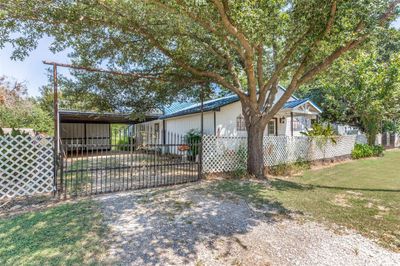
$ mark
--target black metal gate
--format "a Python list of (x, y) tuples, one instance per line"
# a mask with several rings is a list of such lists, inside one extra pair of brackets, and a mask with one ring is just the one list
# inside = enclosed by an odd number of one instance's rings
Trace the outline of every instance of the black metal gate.
[(100, 137), (62, 139), (59, 170), (58, 192), (67, 197), (72, 196), (90, 195), (102, 193), (170, 185), (196, 181), (200, 179), (201, 167), (201, 142), (199, 138), (190, 138), (168, 133), (161, 136), (146, 132), (140, 132), (133, 135), (129, 129), (123, 131), (115, 132), (108, 138)]

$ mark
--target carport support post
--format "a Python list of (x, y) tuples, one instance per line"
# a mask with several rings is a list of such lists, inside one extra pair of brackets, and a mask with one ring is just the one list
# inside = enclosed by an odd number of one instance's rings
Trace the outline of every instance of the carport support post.
[(54, 187), (54, 193), (56, 193), (57, 185), (57, 177), (58, 165), (59, 145), (59, 130), (58, 125), (59, 127), (58, 106), (58, 94), (57, 73), (57, 65), (53, 63), (53, 83), (54, 89), (53, 94), (54, 100), (53, 98), (54, 112), (54, 175), (53, 179), (54, 179), (53, 183)]
[(199, 152), (199, 178), (201, 178), (202, 174), (203, 164), (202, 166), (203, 158), (203, 144), (204, 126), (204, 112), (203, 108), (204, 102), (204, 93), (203, 88), (202, 86), (200, 95), (201, 105), (201, 119), (200, 128), (201, 134)]

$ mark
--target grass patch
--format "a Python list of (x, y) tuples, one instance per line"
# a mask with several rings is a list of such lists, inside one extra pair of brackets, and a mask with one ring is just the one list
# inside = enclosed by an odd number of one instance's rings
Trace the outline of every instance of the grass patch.
[(278, 179), (271, 180), (272, 187), (268, 188), (263, 184), (250, 181), (246, 182), (237, 180), (220, 181), (213, 187), (218, 192), (231, 192), (257, 204), (273, 204), (283, 210), (288, 209), (307, 214), (319, 221), (334, 223), (356, 230), (362, 234), (376, 240), (382, 245), (400, 253), (400, 151), (392, 151), (386, 153), (385, 157), (354, 161), (323, 169), (306, 171), (303, 175), (284, 180)]
[(28, 213), (10, 218), (0, 219), (0, 265), (76, 265), (87, 264), (92, 265), (102, 263), (106, 248), (103, 240), (105, 233), (105, 228), (102, 224), (102, 218), (96, 204), (92, 201), (83, 201), (73, 204), (64, 204), (56, 207), (41, 211)]

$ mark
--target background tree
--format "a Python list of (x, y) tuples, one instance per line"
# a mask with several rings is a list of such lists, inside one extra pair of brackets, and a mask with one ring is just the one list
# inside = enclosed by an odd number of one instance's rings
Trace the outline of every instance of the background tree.
[(11, 79), (4, 77), (0, 77), (0, 128), (31, 128), (38, 132), (43, 132), (51, 134), (53, 132), (51, 116), (36, 103), (34, 99), (28, 97), (25, 84), (17, 81), (11, 81)]
[[(400, 0), (368, 0), (350, 1), (328, 0), (263, 0), (259, 1), (207, 0), (148, 0), (144, 1), (98, 0), (72, 1), (27, 0), (23, 1), (1, 0), (0, 23), (0, 45), (9, 41), (18, 47), (13, 54), (15, 58), (24, 57), (37, 43), (37, 39), (46, 34), (54, 36), (56, 41), (51, 48), (59, 51), (69, 45), (74, 51), (75, 63), (91, 66), (106, 65), (110, 68), (130, 73), (130, 83), (142, 83), (144, 88), (171, 88), (174, 95), (183, 94), (199, 85), (214, 83), (238, 95), (240, 100), (248, 134), (248, 171), (258, 177), (263, 177), (263, 133), (267, 124), (297, 89), (308, 82), (348, 51), (358, 47), (370, 37), (385, 28), (394, 17)], [(278, 82), (287, 81), (287, 90), (280, 99), (275, 99)], [(16, 31), (22, 37), (11, 38)]]
[[(323, 108), (322, 118), (326, 121), (344, 123), (354, 125), (360, 127), (365, 133), (370, 126), (374, 131), (380, 131), (399, 132), (399, 115), (400, 111), (397, 98), (399, 87), (397, 78), (399, 65), (397, 57), (400, 53), (400, 31), (394, 28), (390, 28), (389, 30), (383, 31), (373, 37), (369, 43), (363, 47), (361, 52), (353, 52), (335, 63), (331, 69), (306, 86), (303, 86), (298, 93), (301, 97), (309, 97)], [(386, 78), (383, 83), (370, 87), (363, 85), (363, 88), (357, 88), (362, 83), (366, 83), (382, 76)], [(362, 116), (369, 113), (375, 122), (367, 124), (362, 123)], [(382, 91), (385, 93), (383, 97), (377, 101), (378, 97), (383, 85), (388, 86)], [(374, 105), (380, 105), (382, 111), (374, 110)], [(371, 142), (375, 134), (371, 134)], [(367, 113), (363, 112), (367, 109)]]
[(332, 67), (328, 73), (315, 82), (316, 88), (308, 91), (308, 95), (317, 99), (324, 110), (325, 119), (335, 122), (349, 123), (358, 126), (367, 134), (368, 142), (371, 145), (375, 143), (376, 136), (381, 130), (383, 124), (392, 121), (397, 121), (400, 117), (400, 58), (399, 54), (394, 54), (386, 61), (381, 61), (378, 52), (370, 52), (369, 53), (363, 52), (356, 53), (340, 60)]

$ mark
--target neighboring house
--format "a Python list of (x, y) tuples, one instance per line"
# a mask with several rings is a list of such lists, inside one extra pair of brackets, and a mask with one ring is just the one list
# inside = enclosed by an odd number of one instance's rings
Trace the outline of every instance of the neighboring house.
[(35, 136), (35, 131), (31, 128), (2, 128), (2, 133), (3, 131), (4, 135), (8, 135), (12, 133), (13, 131), (14, 130), (19, 132), (25, 134), (32, 136)]
[[(164, 113), (155, 120), (134, 125), (134, 134), (151, 136), (152, 140), (162, 143), (170, 143), (166, 138), (170, 135), (178, 135), (182, 136), (192, 129), (200, 130), (201, 124), (201, 103), (189, 103), (175, 103), (163, 109)], [(203, 105), (203, 126), (204, 134), (213, 135), (224, 137), (247, 136), (244, 118), (242, 114), (241, 104), (237, 95), (229, 95), (221, 98), (205, 101)], [(317, 120), (322, 111), (318, 106), (308, 99), (299, 99), (293, 96), (289, 100), (268, 124), (265, 130), (265, 135), (284, 136), (299, 136), (310, 127), (313, 121)], [(280, 86), (276, 97), (276, 102), (283, 94), (285, 89)]]
[(335, 131), (338, 135), (357, 135), (361, 134), (361, 129), (360, 131), (359, 127), (353, 126), (347, 124), (343, 124), (333, 123), (332, 125)]

